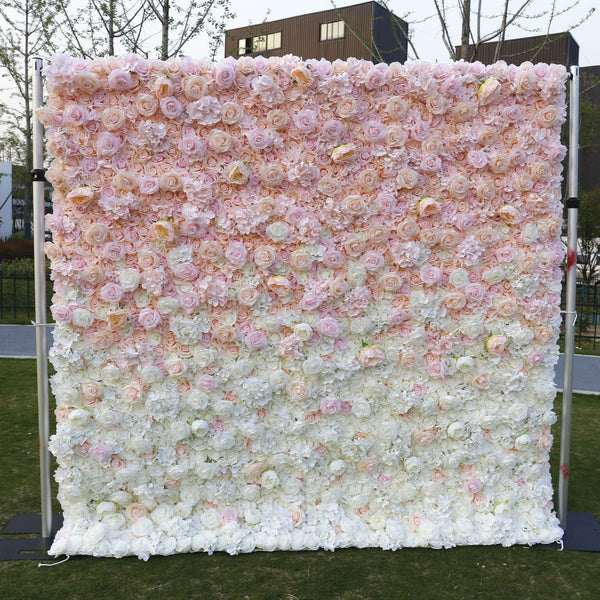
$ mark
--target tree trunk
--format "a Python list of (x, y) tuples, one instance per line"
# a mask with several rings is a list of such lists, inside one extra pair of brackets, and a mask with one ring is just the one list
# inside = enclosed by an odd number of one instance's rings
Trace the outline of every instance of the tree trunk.
[(161, 51), (161, 59), (164, 61), (169, 58), (169, 8), (170, 0), (164, 0), (163, 7), (162, 17), (161, 22), (162, 28)]
[(461, 43), (461, 49), (460, 58), (466, 61), (470, 60), (469, 59), (469, 52), (470, 30), (471, 32), (470, 26), (471, 0), (464, 0), (463, 3), (462, 26)]

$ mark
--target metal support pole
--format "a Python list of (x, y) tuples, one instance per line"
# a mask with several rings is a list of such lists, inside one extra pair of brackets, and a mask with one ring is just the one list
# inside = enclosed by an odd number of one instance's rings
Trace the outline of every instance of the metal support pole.
[(565, 331), (563, 402), (562, 407), (560, 457), (558, 503), (558, 515), (563, 531), (567, 526), (567, 509), (572, 403), (574, 342), (576, 306), (577, 248), (577, 223), (579, 202), (578, 193), (578, 156), (579, 134), (579, 66), (571, 66), (569, 125), (569, 154), (567, 216), (567, 253)]
[(33, 170), (32, 174), (33, 200), (35, 292), (35, 301), (38, 411), (41, 494), (41, 532), (43, 540), (50, 540), (52, 529), (52, 505), (49, 442), (49, 403), (47, 341), (46, 332), (47, 323), (46, 316), (46, 284), (44, 247), (45, 235), (45, 212), (43, 154), (43, 127), (34, 112), (41, 107), (43, 102), (43, 89), (42, 76), (43, 60), (35, 57), (33, 73), (33, 106), (34, 110), (33, 127)]

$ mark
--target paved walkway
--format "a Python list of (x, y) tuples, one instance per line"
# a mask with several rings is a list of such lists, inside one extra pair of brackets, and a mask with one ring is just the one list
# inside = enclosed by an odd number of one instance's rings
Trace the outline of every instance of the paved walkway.
[[(36, 358), (35, 335), (34, 325), (0, 325), (0, 358)], [(575, 355), (573, 370), (573, 387), (576, 392), (596, 394), (600, 395), (600, 356)], [(561, 355), (555, 369), (555, 379), (558, 389), (562, 390), (564, 370), (564, 355)], [(47, 327), (48, 349), (52, 343), (52, 326)]]

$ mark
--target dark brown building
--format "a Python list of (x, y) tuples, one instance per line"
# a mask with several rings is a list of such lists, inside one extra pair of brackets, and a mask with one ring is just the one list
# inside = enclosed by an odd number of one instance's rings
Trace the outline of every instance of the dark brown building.
[(225, 36), (225, 56), (241, 57), (245, 55), (280, 56), (291, 54), (307, 59), (311, 58), (332, 60), (352, 57), (370, 60), (374, 62), (404, 62), (407, 57), (407, 42), (408, 24), (376, 2), (365, 2), (352, 6), (332, 9), (235, 29), (227, 30)]
[[(495, 57), (498, 46), (498, 41), (469, 46), (469, 54), (468, 58), (470, 62), (479, 61), (485, 64), (490, 64), (500, 59), (510, 64), (520, 64), (525, 61), (562, 64), (568, 68), (573, 65), (577, 65), (579, 58), (579, 46), (569, 32), (504, 40), (501, 46), (499, 56)], [(457, 56), (460, 52), (460, 47), (456, 47)]]

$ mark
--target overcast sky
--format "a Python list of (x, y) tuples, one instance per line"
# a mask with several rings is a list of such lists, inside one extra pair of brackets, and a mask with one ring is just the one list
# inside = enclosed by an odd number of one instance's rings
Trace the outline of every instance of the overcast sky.
[[(444, 46), (433, 0), (390, 0), (388, 4), (395, 14), (409, 22), (413, 41), (421, 59), (431, 61), (448, 61), (448, 54)], [(257, 24), (265, 20), (271, 21), (307, 13), (330, 9), (333, 5), (331, 0), (274, 1), (270, 0), (232, 0), (232, 7), (237, 16), (229, 23), (228, 28), (242, 27), (251, 24)], [(557, 33), (574, 26), (592, 7), (598, 7), (594, 15), (582, 26), (571, 32), (580, 47), (580, 66), (600, 65), (600, 0), (579, 0), (579, 4), (565, 15), (559, 16), (551, 23), (549, 33)], [(509, 37), (515, 38), (546, 33), (549, 21), (548, 16), (521, 22), (529, 31), (516, 28), (509, 30)], [(559, 10), (572, 4), (577, 0), (534, 0), (532, 14), (538, 14), (556, 4)], [(500, 14), (504, 4), (504, 0), (482, 0), (482, 5), (488, 15)], [(454, 9), (450, 31), (456, 46), (460, 41), (460, 26), (458, 11)], [(188, 52), (206, 54), (207, 48), (201, 42), (190, 46)], [(482, 26), (485, 31), (498, 24), (499, 19), (483, 21)], [(338, 0), (336, 6), (347, 6), (360, 3), (360, 0)], [(512, 0), (511, 5), (518, 6), (522, 4), (522, 0)], [(447, 0), (447, 6), (456, 5), (455, 1)], [(478, 4), (477, 0), (472, 0), (473, 9)], [(223, 58), (222, 48), (217, 58)]]

